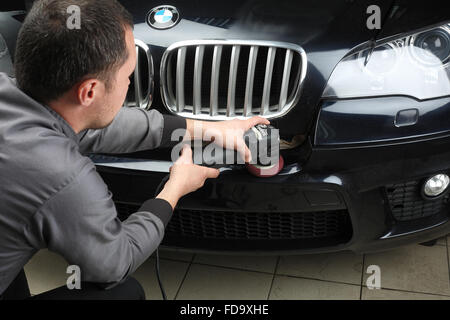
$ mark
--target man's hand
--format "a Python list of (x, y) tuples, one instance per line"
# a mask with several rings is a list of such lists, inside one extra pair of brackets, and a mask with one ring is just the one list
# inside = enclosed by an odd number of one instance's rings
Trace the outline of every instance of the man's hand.
[(260, 124), (264, 124), (269, 125), (270, 123), (267, 119), (257, 116), (244, 120), (237, 119), (217, 122), (198, 121), (187, 119), (187, 130), (189, 138), (198, 138), (196, 126), (201, 126), (202, 141), (212, 141), (217, 145), (223, 148), (237, 150), (241, 155), (245, 162), (251, 162), (251, 153), (248, 147), (247, 147), (243, 138), (244, 133), (254, 126)]
[(181, 197), (202, 187), (206, 179), (211, 178), (217, 178), (220, 172), (218, 169), (209, 168), (193, 164), (192, 155), (192, 149), (186, 145), (182, 149), (180, 158), (178, 159), (170, 169), (170, 178), (166, 183), (162, 191), (158, 194), (156, 198), (160, 198), (169, 202), (174, 210), (178, 201)]

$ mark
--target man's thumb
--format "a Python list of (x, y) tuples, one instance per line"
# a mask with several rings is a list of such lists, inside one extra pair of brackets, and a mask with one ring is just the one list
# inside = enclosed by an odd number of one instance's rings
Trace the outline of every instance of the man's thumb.
[(218, 169), (210, 168), (205, 168), (207, 169), (206, 172), (206, 177), (209, 178), (217, 178), (219, 176), (220, 172)]

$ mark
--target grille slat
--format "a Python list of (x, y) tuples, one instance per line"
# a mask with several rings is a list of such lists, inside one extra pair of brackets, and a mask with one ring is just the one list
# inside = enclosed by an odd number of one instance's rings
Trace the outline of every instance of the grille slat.
[(130, 85), (124, 104), (127, 107), (137, 107), (147, 109), (151, 106), (153, 97), (154, 83), (154, 68), (152, 56), (149, 48), (145, 43), (138, 39), (135, 39), (136, 59), (136, 66), (134, 71), (130, 78)]
[(193, 94), (194, 108), (194, 114), (199, 114), (201, 111), (201, 92), (202, 72), (204, 52), (205, 47), (203, 46), (198, 46), (196, 49), (195, 57), (194, 72), (194, 84), (193, 88), (194, 92)]
[(214, 48), (213, 57), (211, 77), (211, 83), (210, 106), (210, 116), (214, 116), (218, 114), (218, 99), (219, 83), (220, 67), (222, 52), (222, 46), (215, 46)]
[(273, 71), (275, 57), (276, 55), (276, 48), (271, 47), (268, 51), (266, 67), (265, 74), (264, 82), (263, 97), (261, 106), (261, 110), (260, 114), (263, 115), (267, 114), (269, 108), (269, 104), (271, 87)]
[[(142, 63), (140, 59), (137, 59), (135, 69), (133, 76), (134, 80), (135, 96), (136, 105), (138, 106), (142, 105), (141, 96), (142, 89), (141, 86), (141, 74), (140, 70), (141, 66)], [(136, 48), (136, 58), (137, 56), (138, 58), (140, 49), (137, 45)]]
[(289, 83), (293, 57), (292, 52), (291, 50), (286, 50), (285, 61), (283, 71), (282, 83), (281, 88), (280, 97), (278, 107), (278, 111), (281, 111), (282, 106), (286, 103), (287, 99)]
[[(212, 120), (224, 120), (235, 117), (246, 118), (256, 115), (263, 116), (270, 119), (282, 116), (292, 108), (298, 100), (303, 81), (306, 73), (306, 54), (300, 46), (288, 43), (265, 41), (224, 40), (193, 40), (175, 43), (168, 48), (162, 57), (161, 66), (161, 85), (164, 104), (169, 111), (184, 117)], [(176, 72), (171, 71), (176, 68)]]
[(183, 47), (178, 49), (177, 61), (176, 78), (176, 95), (177, 109), (178, 113), (183, 111), (185, 106), (184, 87), (185, 64), (186, 58), (186, 49), (187, 48)]
[(230, 65), (229, 80), (228, 84), (227, 107), (227, 111), (226, 116), (231, 117), (235, 115), (236, 80), (238, 68), (239, 59), (240, 51), (240, 46), (234, 45), (232, 49)]
[(248, 116), (251, 114), (252, 110), (252, 104), (254, 81), (256, 62), (257, 62), (258, 48), (257, 46), (252, 46), (250, 49), (248, 66), (246, 84), (244, 103), (244, 116)]

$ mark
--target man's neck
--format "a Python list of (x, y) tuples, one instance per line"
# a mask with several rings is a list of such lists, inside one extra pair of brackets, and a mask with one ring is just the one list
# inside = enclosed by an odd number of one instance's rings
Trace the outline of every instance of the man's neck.
[(70, 126), (77, 135), (80, 132), (85, 129), (85, 127), (79, 116), (79, 109), (76, 105), (71, 104), (63, 99), (59, 99), (49, 103), (48, 106), (62, 117)]

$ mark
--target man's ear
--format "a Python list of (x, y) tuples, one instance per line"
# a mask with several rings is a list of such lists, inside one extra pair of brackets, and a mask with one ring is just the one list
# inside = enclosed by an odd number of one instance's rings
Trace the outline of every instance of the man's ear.
[(79, 84), (77, 91), (77, 97), (79, 104), (83, 105), (84, 106), (90, 106), (96, 97), (98, 97), (101, 93), (102, 84), (98, 79), (92, 78), (93, 79), (89, 79), (85, 80)]

